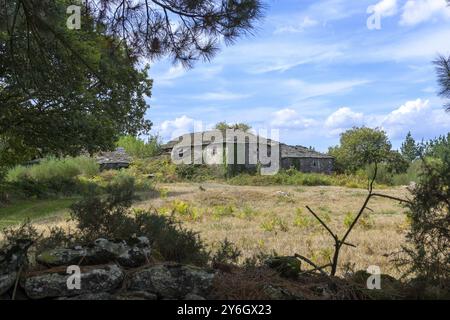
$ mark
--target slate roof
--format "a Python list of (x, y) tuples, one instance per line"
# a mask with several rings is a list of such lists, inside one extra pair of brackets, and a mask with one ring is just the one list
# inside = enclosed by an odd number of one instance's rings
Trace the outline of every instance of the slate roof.
[[(214, 142), (211, 136), (223, 134), (218, 130), (211, 130), (209, 131), (191, 133), (185, 134), (177, 138), (170, 141), (162, 146), (162, 150), (168, 150), (172, 149), (175, 145), (184, 146), (208, 145)], [(224, 142), (233, 142), (231, 139), (235, 136), (239, 138), (245, 139), (245, 137), (253, 137), (257, 142), (257, 136), (252, 133), (248, 132), (244, 132), (239, 130), (235, 130), (234, 135), (230, 136), (225, 136)], [(272, 140), (259, 137), (260, 141), (267, 141), (269, 144)]]
[(103, 152), (99, 153), (96, 157), (97, 162), (101, 165), (108, 164), (124, 164), (128, 165), (131, 163), (132, 159), (125, 151), (123, 148), (118, 148), (114, 151), (110, 152)]
[[(212, 139), (202, 139), (206, 132), (206, 137), (210, 137), (215, 133), (220, 133), (220, 131), (214, 130), (210, 131), (200, 132), (186, 134), (175, 139), (170, 141), (161, 147), (163, 150), (170, 151), (176, 145), (183, 146), (208, 145), (214, 142)], [(333, 159), (333, 157), (310, 149), (303, 146), (291, 146), (286, 144), (280, 143), (281, 155), (282, 158), (314, 158)], [(252, 136), (256, 138), (254, 134), (241, 131), (235, 131), (235, 135), (240, 136)], [(267, 139), (260, 137), (260, 140), (263, 139), (268, 143), (277, 142), (270, 139)], [(230, 142), (232, 142), (230, 137), (225, 137), (225, 141), (229, 138)], [(191, 140), (188, 139), (190, 135)]]
[(284, 158), (314, 158), (333, 159), (334, 157), (310, 149), (303, 146), (292, 146), (284, 144), (283, 143), (280, 147), (281, 151), (281, 157)]

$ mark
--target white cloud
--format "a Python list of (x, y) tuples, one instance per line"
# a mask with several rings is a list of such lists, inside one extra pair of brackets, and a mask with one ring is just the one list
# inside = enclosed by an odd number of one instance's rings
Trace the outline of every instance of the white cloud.
[[(390, 42), (378, 47), (377, 50), (374, 50), (365, 57), (364, 56), (362, 61), (395, 61), (402, 62), (414, 59), (426, 59), (428, 62), (436, 58), (436, 54), (439, 53), (446, 54), (450, 52), (450, 41), (443, 41), (443, 39), (450, 39), (450, 30), (444, 27), (433, 30), (418, 31), (412, 34), (406, 36), (394, 43)], [(359, 59), (355, 56), (355, 60)]]
[(450, 17), (450, 10), (446, 1), (447, 0), (408, 0), (402, 9), (403, 11), (401, 17), (400, 24), (406, 26), (412, 26), (429, 20), (435, 17)]
[(305, 29), (313, 27), (318, 25), (319, 23), (318, 21), (313, 19), (308, 16), (305, 16), (301, 22), (294, 24), (283, 25), (276, 28), (277, 29), (273, 32), (276, 34), (285, 33), (299, 33), (304, 31)]
[(355, 126), (379, 127), (386, 131), (390, 139), (395, 140), (402, 140), (410, 130), (415, 136), (429, 139), (443, 133), (450, 131), (450, 114), (444, 111), (443, 107), (439, 105), (433, 108), (429, 100), (417, 99), (408, 101), (391, 112), (383, 114), (367, 114), (360, 112), (356, 112), (347, 107), (343, 107), (332, 113), (324, 120), (315, 120), (316, 127), (311, 129), (319, 134), (323, 132), (323, 136), (333, 137)]
[(316, 124), (314, 120), (301, 117), (296, 110), (287, 108), (276, 111), (272, 115), (271, 126), (281, 129), (282, 128), (288, 128), (295, 129), (299, 130), (308, 128), (313, 126)]
[(331, 135), (337, 135), (346, 130), (355, 126), (360, 126), (364, 125), (364, 114), (362, 113), (352, 111), (349, 107), (342, 107), (327, 117), (325, 121), (325, 127), (330, 131)]
[(332, 61), (342, 55), (343, 43), (333, 43), (329, 44), (324, 42), (319, 39), (310, 40), (304, 39), (297, 39), (293, 42), (292, 39), (285, 39), (282, 35), (278, 35), (276, 39), (267, 39), (263, 41), (253, 42), (242, 42), (232, 47), (227, 47), (216, 61), (232, 67), (236, 67), (244, 70), (252, 74), (259, 74), (276, 71), (280, 72), (284, 72), (296, 66), (313, 63), (319, 63), (327, 61)]
[(291, 79), (283, 82), (283, 86), (288, 89), (293, 90), (297, 94), (299, 98), (303, 99), (307, 99), (315, 97), (335, 94), (339, 94), (347, 92), (351, 90), (355, 87), (365, 85), (371, 81), (365, 80), (346, 80), (330, 82), (318, 83), (308, 83), (301, 80), (295, 79)]
[(364, 117), (363, 113), (354, 112), (350, 108), (346, 107), (342, 107), (333, 113), (327, 118), (325, 122), (325, 126), (329, 128), (348, 128), (357, 125), (361, 125)]
[(422, 89), (422, 92), (426, 93), (430, 93), (435, 94), (439, 91), (434, 87), (432, 86), (427, 86), (429, 87), (424, 87), (426, 88)]
[(182, 77), (186, 74), (187, 70), (180, 64), (175, 64), (177, 65), (171, 65), (165, 72), (158, 74), (153, 74), (150, 71), (150, 75), (153, 79), (154, 77), (155, 82), (157, 85), (161, 85), (170, 86), (174, 84), (175, 80), (176, 80)]
[(227, 91), (216, 91), (214, 92), (208, 92), (197, 95), (193, 95), (188, 97), (198, 100), (209, 101), (225, 101), (238, 100), (247, 98), (251, 96), (251, 94), (240, 94)]
[(324, 132), (326, 132), (331, 136), (335, 136), (348, 129), (354, 126), (366, 126), (374, 128), (379, 127), (386, 131), (390, 139), (395, 140), (403, 139), (409, 130), (416, 136), (428, 139), (432, 138), (444, 132), (450, 131), (450, 114), (444, 111), (440, 105), (433, 109), (429, 100), (417, 99), (405, 102), (405, 103), (387, 114), (366, 114), (354, 111), (349, 108), (345, 107), (339, 109), (327, 117), (324, 123)]
[(397, 0), (382, 0), (373, 6), (373, 11), (381, 16), (387, 17), (388, 16), (392, 16), (396, 14), (398, 9), (397, 6)]
[[(380, 125), (389, 133), (390, 138), (397, 138), (405, 135), (407, 131), (417, 129), (422, 130), (424, 124), (431, 126), (435, 126), (432, 122), (437, 119), (431, 119), (431, 113), (432, 111), (429, 100), (416, 99), (418, 100), (412, 100), (407, 102), (384, 117)], [(427, 128), (431, 130), (431, 127)]]
[(154, 130), (160, 134), (164, 139), (173, 139), (182, 135), (189, 132), (192, 132), (194, 128), (195, 120), (184, 115), (173, 120), (168, 120), (164, 121), (158, 126), (156, 126)]

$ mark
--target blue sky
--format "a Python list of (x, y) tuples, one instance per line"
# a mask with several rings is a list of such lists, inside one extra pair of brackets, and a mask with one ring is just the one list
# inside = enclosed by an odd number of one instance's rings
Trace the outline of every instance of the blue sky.
[[(165, 60), (152, 63), (149, 75), (155, 80), (152, 96), (148, 101), (150, 105), (146, 117), (154, 122), (153, 133), (159, 133), (164, 140), (192, 131), (200, 120), (206, 128), (220, 121), (248, 123), (257, 129), (279, 129), (281, 142), (315, 147), (323, 151), (338, 143), (340, 133), (349, 128), (362, 125), (384, 128), (396, 149), (410, 130), (417, 140), (432, 138), (450, 131), (450, 115), (443, 111), (444, 101), (437, 96), (438, 89), (434, 67), (431, 62), (440, 54), (450, 55), (450, 8), (446, 7), (445, 0), (266, 0), (265, 18), (259, 23), (254, 35), (239, 39), (233, 46), (223, 46), (219, 54), (209, 63), (198, 62), (192, 70), (186, 70)], [(367, 13), (369, 5), (381, 18), (381, 29), (369, 30), (366, 23), (371, 14)]]

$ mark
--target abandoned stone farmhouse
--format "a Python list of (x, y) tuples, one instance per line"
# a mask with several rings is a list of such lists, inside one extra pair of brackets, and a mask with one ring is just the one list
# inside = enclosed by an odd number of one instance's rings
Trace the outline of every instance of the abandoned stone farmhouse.
[[(331, 174), (333, 171), (334, 161), (333, 157), (310, 149), (302, 146), (293, 146), (285, 144), (250, 133), (237, 130), (227, 130), (226, 134), (218, 130), (212, 130), (201, 132), (191, 133), (183, 135), (173, 140), (162, 146), (164, 153), (169, 154), (179, 163), (194, 164), (204, 164), (213, 165), (226, 163), (236, 165), (241, 168), (239, 171), (250, 170), (255, 170), (259, 165), (262, 169), (266, 168), (279, 169), (287, 169), (294, 168), (302, 172), (309, 173), (322, 173)], [(278, 168), (273, 164), (278, 163)]]

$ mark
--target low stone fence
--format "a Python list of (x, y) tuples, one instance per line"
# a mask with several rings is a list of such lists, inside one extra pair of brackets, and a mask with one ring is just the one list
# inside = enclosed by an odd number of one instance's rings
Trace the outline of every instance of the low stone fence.
[(213, 282), (216, 275), (215, 271), (194, 266), (175, 263), (157, 263), (151, 262), (151, 246), (149, 240), (143, 236), (131, 242), (98, 239), (88, 246), (78, 246), (71, 248), (58, 248), (42, 252), (36, 258), (36, 266), (26, 271), (26, 251), (31, 244), (26, 242), (20, 243), (11, 247), (0, 255), (0, 299), (63, 299), (86, 300), (121, 300), (138, 299), (145, 300), (168, 299), (179, 299), (198, 300), (207, 298), (210, 293)]

